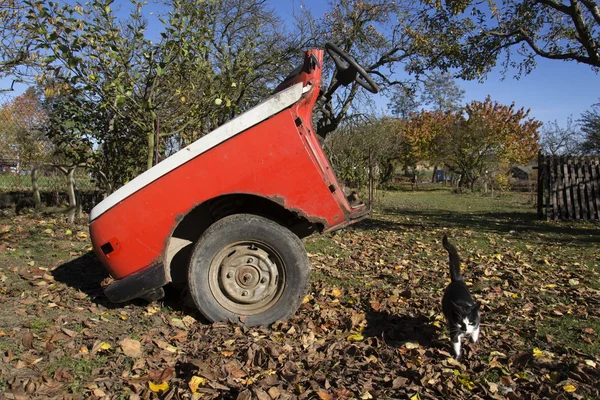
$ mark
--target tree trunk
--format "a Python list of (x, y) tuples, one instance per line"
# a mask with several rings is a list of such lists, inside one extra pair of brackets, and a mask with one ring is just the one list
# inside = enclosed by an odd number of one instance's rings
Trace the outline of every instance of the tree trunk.
[(436, 183), (436, 174), (438, 170), (438, 165), (436, 164), (435, 163), (432, 176), (431, 183)]
[(153, 164), (154, 155), (155, 137), (155, 132), (152, 132), (147, 135), (148, 139), (147, 165), (147, 169), (148, 169), (152, 168)]
[(32, 187), (34, 200), (35, 204), (34, 211), (34, 217), (38, 218), (41, 207), (41, 199), (39, 191), (38, 178), (38, 170), (39, 166), (34, 166), (32, 170), (31, 176), (32, 180)]
[(158, 164), (159, 162), (159, 145), (160, 139), (159, 141), (160, 135), (160, 128), (159, 121), (160, 120), (156, 119), (154, 124), (155, 130), (154, 149), (155, 147), (154, 158), (154, 165)]
[(369, 204), (369, 208), (372, 212), (373, 207), (374, 195), (374, 189), (373, 168), (373, 152), (371, 148), (369, 150), (368, 172), (368, 180)]
[(67, 192), (69, 200), (68, 219), (68, 223), (73, 226), (75, 218), (77, 209), (77, 205), (75, 193), (75, 186), (74, 173), (77, 166), (71, 166), (66, 172), (68, 184), (67, 187)]

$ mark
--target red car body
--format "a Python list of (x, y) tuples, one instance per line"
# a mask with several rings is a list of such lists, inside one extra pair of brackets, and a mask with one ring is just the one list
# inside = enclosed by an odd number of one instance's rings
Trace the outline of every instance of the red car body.
[(189, 252), (184, 251), (220, 214), (213, 209), (232, 208), (274, 217), (278, 221), (287, 221), (290, 227), (304, 227), (303, 232), (317, 231), (326, 232), (341, 228), (359, 220), (367, 214), (366, 206), (350, 204), (322, 148), (312, 125), (312, 111), (320, 92), (323, 50), (311, 50), (306, 53), (301, 71), (285, 80), (267, 100), (171, 156), (134, 179), (96, 206), (90, 214), (90, 233), (95, 253), (116, 281), (105, 290), (109, 298), (118, 302), (141, 296), (175, 279), (175, 263), (183, 261)]

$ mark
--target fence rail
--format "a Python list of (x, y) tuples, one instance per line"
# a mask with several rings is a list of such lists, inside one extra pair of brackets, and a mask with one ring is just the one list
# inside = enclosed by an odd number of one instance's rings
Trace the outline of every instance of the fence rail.
[(540, 154), (538, 158), (538, 217), (541, 219), (545, 218), (549, 220), (600, 220), (600, 157), (561, 157), (545, 156)]

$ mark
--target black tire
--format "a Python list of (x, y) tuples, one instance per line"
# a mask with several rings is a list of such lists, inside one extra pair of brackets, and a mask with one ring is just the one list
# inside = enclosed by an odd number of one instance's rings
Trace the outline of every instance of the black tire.
[(301, 240), (288, 229), (271, 220), (253, 214), (235, 214), (223, 218), (209, 227), (196, 243), (191, 256), (188, 276), (190, 293), (198, 310), (211, 322), (231, 320), (248, 326), (267, 325), (279, 320), (285, 320), (297, 311), (306, 292), (309, 278), (309, 261)]

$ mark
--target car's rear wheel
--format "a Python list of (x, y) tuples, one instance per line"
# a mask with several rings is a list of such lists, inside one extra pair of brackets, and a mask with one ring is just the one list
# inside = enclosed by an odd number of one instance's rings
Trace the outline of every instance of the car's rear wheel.
[(251, 214), (238, 214), (225, 217), (211, 225), (197, 242), (191, 256), (188, 276), (191, 295), (198, 309), (211, 322), (228, 320), (237, 321), (249, 326), (270, 324), (278, 320), (284, 320), (296, 312), (305, 294), (309, 277), (309, 262), (301, 240), (288, 229), (271, 220)]

